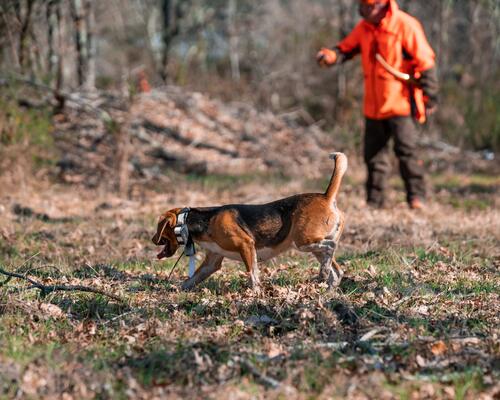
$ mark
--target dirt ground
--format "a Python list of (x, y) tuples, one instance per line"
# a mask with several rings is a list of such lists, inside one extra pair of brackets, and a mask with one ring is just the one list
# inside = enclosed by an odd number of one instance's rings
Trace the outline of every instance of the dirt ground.
[(0, 267), (46, 284), (88, 285), (120, 297), (121, 302), (99, 294), (58, 291), (44, 294), (22, 279), (0, 279), (0, 398), (135, 398), (215, 398), (219, 399), (310, 398), (392, 399), (397, 398), (491, 399), (500, 397), (499, 296), (500, 239), (499, 176), (485, 171), (441, 172), (430, 175), (431, 196), (423, 212), (408, 211), (399, 178), (394, 175), (389, 188), (389, 208), (380, 211), (366, 208), (363, 198), (363, 169), (353, 155), (350, 169), (343, 182), (338, 203), (347, 216), (347, 225), (336, 257), (347, 273), (339, 289), (331, 291), (317, 281), (318, 265), (311, 257), (292, 251), (262, 265), (263, 293), (257, 297), (249, 288), (242, 264), (224, 260), (224, 268), (194, 292), (184, 293), (178, 289), (188, 270), (184, 258), (168, 280), (175, 259), (159, 262), (154, 258), (158, 249), (150, 242), (159, 213), (175, 206), (204, 206), (236, 202), (262, 203), (302, 191), (324, 191), (329, 175), (320, 180), (258, 176), (245, 180), (219, 175), (196, 177), (173, 173), (159, 186), (135, 186), (128, 197), (106, 189), (64, 184), (43, 176), (22, 174), (22, 165), (2, 175), (0, 199)]

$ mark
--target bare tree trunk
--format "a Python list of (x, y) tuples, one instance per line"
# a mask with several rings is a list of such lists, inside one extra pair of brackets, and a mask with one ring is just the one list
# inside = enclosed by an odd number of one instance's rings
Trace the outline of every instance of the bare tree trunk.
[(481, 8), (481, 2), (471, 2), (469, 5), (469, 13), (470, 29), (469, 33), (470, 45), (472, 56), (470, 60), (470, 65), (474, 71), (481, 65), (482, 59), (483, 50), (479, 39), (481, 30), (484, 28), (484, 21), (480, 20)]
[(64, 76), (63, 64), (63, 60), (62, 53), (63, 55), (64, 36), (62, 24), (61, 6), (59, 2), (55, 6), (55, 15), (57, 31), (57, 60), (56, 81), (55, 96), (57, 101), (57, 105), (54, 111), (58, 113), (63, 111), (65, 106), (65, 98), (63, 94)]
[(239, 55), (238, 48), (239, 38), (237, 34), (237, 30), (235, 21), (235, 17), (237, 10), (237, 0), (229, 0), (227, 9), (228, 21), (229, 45), (229, 56), (230, 60), (231, 68), (232, 79), (236, 81), (240, 81), (240, 74)]
[(11, 54), (10, 58), (12, 63), (16, 68), (19, 67), (19, 61), (18, 50), (16, 46), (16, 42), (14, 36), (15, 36), (12, 29), (12, 20), (14, 19), (9, 17), (10, 11), (9, 12), (10, 4), (0, 4), (0, 12), (4, 28), (0, 33), (3, 35), (4, 30), (8, 39), (7, 41), (10, 46)]
[(439, 27), (438, 31), (439, 37), (437, 53), (438, 53), (438, 58), (439, 72), (442, 77), (443, 75), (445, 66), (449, 66), (449, 22), (451, 15), (452, 10), (451, 5), (452, 5), (450, 0), (443, 0), (439, 2), (439, 8), (440, 12), (439, 17)]
[(21, 26), (19, 42), (19, 64), (22, 70), (24, 70), (26, 62), (26, 50), (28, 42), (29, 33), (31, 22), (32, 13), (35, 0), (27, 0), (25, 17), (23, 19), (21, 14), (22, 10), (18, 8), (19, 15), (19, 19), (21, 22)]
[(38, 76), (45, 71), (45, 66), (43, 60), (42, 49), (38, 39), (32, 27), (29, 32), (30, 39), (28, 42), (29, 46), (28, 47), (28, 54), (30, 62), (29, 63), (29, 71), (33, 77)]
[(178, 20), (180, 13), (180, 3), (176, 0), (162, 0), (163, 29), (163, 48), (162, 61), (160, 70), (160, 74), (163, 80), (167, 83), (168, 75), (169, 51), (170, 51), (172, 40), (179, 33)]
[(87, 69), (87, 33), (82, 2), (82, 0), (72, 0), (71, 5), (71, 12), (74, 25), (75, 43), (77, 54), (77, 81), (79, 86), (84, 86)]
[(166, 82), (168, 77), (167, 68), (168, 68), (169, 56), (170, 45), (172, 37), (171, 33), (172, 25), (173, 4), (175, 0), (162, 0), (163, 29), (163, 49), (162, 60), (160, 68), (160, 74), (163, 80)]
[[(342, 111), (339, 105), (343, 99), (347, 96), (347, 76), (344, 65), (339, 65), (336, 69), (336, 76), (337, 84), (334, 89), (335, 99), (333, 106), (333, 115), (336, 121), (339, 115)], [(339, 37), (340, 40), (344, 38), (349, 32), (352, 27), (350, 25), (351, 21), (351, 17), (350, 13), (352, 5), (352, 1), (348, 0), (339, 0), (338, 2), (339, 12), (337, 13), (338, 17)]]
[(47, 70), (51, 79), (56, 76), (57, 71), (58, 55), (55, 48), (56, 44), (56, 37), (58, 26), (58, 20), (57, 13), (55, 9), (58, 5), (59, 0), (50, 0), (47, 4), (46, 9), (47, 31), (47, 42), (48, 46), (47, 53)]
[(85, 78), (85, 89), (90, 91), (95, 90), (96, 66), (95, 67), (96, 59), (96, 37), (94, 29), (95, 29), (95, 2), (92, 0), (86, 0), (85, 5), (85, 16), (87, 35), (87, 49), (86, 53), (87, 57), (86, 63), (87, 71)]

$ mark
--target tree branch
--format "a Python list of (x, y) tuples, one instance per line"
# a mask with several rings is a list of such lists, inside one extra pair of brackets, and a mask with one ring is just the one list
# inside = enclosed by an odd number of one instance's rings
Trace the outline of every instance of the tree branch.
[(24, 280), (28, 282), (32, 285), (29, 289), (35, 288), (40, 290), (43, 296), (56, 291), (74, 291), (87, 292), (99, 294), (110, 298), (121, 303), (125, 302), (119, 297), (101, 290), (86, 286), (80, 285), (45, 285), (30, 278), (24, 275), (16, 273), (6, 271), (0, 268), (0, 273), (9, 277), (1, 284), (4, 285), (12, 278), (16, 278)]
[(83, 98), (78, 97), (74, 94), (58, 90), (35, 80), (16, 75), (11, 75), (10, 77), (4, 77), (0, 76), (0, 85), (8, 85), (9, 81), (14, 81), (23, 84), (31, 86), (36, 89), (51, 93), (58, 102), (64, 101), (66, 104), (66, 101), (72, 102), (93, 113), (104, 121), (107, 122), (111, 121), (112, 119), (108, 112), (94, 106), (88, 101)]
[(262, 373), (249, 361), (240, 357), (239, 363), (258, 380), (264, 385), (273, 389), (279, 388), (281, 386), (280, 382)]

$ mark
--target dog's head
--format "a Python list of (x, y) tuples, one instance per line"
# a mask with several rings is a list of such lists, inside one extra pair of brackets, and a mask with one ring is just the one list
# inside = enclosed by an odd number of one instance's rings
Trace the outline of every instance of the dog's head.
[(177, 216), (181, 209), (177, 208), (168, 211), (163, 214), (159, 217), (159, 221), (157, 226), (157, 230), (155, 234), (152, 239), (153, 243), (158, 246), (164, 246), (160, 253), (158, 253), (157, 258), (160, 259), (170, 257), (175, 254), (179, 246), (177, 239), (174, 233), (174, 228), (177, 222)]

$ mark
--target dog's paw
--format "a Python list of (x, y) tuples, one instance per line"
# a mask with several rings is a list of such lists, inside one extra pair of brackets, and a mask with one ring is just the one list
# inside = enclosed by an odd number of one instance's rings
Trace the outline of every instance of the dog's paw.
[(184, 291), (188, 291), (192, 290), (195, 286), (191, 279), (188, 279), (181, 284), (181, 289)]
[(328, 288), (331, 289), (338, 287), (340, 285), (342, 278), (344, 274), (343, 271), (334, 269), (335, 268), (330, 267), (327, 272), (326, 283), (328, 284)]
[(328, 281), (329, 271), (327, 268), (320, 268), (320, 270), (318, 276), (318, 280), (321, 282), (326, 282)]
[(261, 283), (256, 283), (252, 282), (250, 286), (253, 293), (258, 294), (260, 294), (262, 292), (262, 288), (260, 284)]
[(255, 281), (249, 280), (249, 286), (247, 290), (248, 294), (252, 296), (257, 296), (257, 297), (261, 295), (263, 291), (262, 292), (262, 287), (260, 283), (260, 281)]

